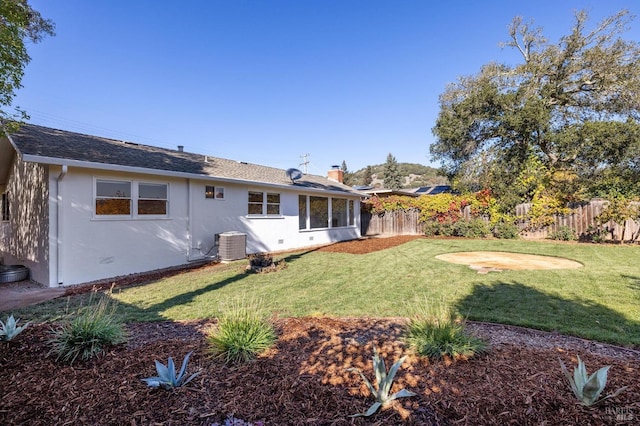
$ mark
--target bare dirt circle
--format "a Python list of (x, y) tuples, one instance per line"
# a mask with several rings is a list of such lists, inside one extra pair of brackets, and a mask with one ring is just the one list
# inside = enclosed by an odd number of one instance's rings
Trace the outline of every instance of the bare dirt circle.
[(467, 265), (481, 273), (506, 270), (536, 270), (559, 269), (573, 269), (582, 267), (581, 263), (569, 259), (557, 257), (507, 252), (477, 251), (471, 252), (461, 252), (449, 253), (436, 256), (437, 259), (457, 264)]

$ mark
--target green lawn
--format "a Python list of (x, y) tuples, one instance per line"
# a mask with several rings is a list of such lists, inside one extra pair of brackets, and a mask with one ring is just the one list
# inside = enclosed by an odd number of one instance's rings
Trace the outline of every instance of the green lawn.
[[(140, 286), (117, 290), (114, 294), (127, 321), (144, 321), (192, 319), (217, 316), (230, 300), (245, 297), (259, 297), (266, 308), (279, 317), (319, 315), (340, 316), (410, 316), (418, 301), (431, 300), (436, 302), (443, 300), (469, 319), (518, 325), (559, 332), (597, 340), (623, 344), (640, 344), (640, 247), (501, 240), (455, 240), (421, 239), (383, 251), (362, 255), (310, 251), (283, 255), (289, 267), (281, 271), (261, 275), (244, 273), (245, 261), (222, 265), (213, 269), (189, 272)], [(480, 275), (466, 266), (447, 263), (434, 258), (437, 254), (473, 250), (506, 251), (566, 257), (584, 264), (582, 268), (570, 270), (526, 271), (509, 271)], [(77, 296), (69, 300), (58, 300), (15, 312), (17, 316), (26, 319), (50, 319), (82, 303), (87, 297)]]

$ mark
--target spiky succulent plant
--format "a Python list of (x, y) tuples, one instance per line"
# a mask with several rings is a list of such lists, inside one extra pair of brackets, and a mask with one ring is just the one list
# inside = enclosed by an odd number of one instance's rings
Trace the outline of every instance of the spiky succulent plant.
[(7, 319), (6, 323), (0, 320), (0, 340), (10, 341), (19, 334), (26, 329), (30, 322), (28, 322), (22, 326), (16, 326), (20, 319), (14, 319), (13, 313)]
[(174, 361), (170, 356), (168, 359), (168, 365), (165, 365), (156, 360), (155, 364), (158, 376), (141, 379), (150, 387), (156, 388), (161, 387), (167, 389), (171, 389), (185, 385), (195, 378), (200, 373), (198, 372), (193, 374), (187, 378), (186, 372), (188, 361), (192, 352), (189, 352), (184, 359), (180, 371), (176, 373)]
[(561, 369), (568, 380), (572, 390), (576, 397), (586, 406), (590, 406), (611, 398), (621, 393), (626, 387), (620, 388), (617, 391), (602, 398), (599, 398), (606, 385), (607, 377), (610, 366), (606, 366), (601, 368), (589, 377), (585, 365), (578, 355), (578, 366), (574, 368), (574, 372), (572, 376), (567, 369), (564, 363), (560, 360)]
[(403, 389), (395, 393), (390, 395), (391, 388), (396, 374), (406, 357), (405, 355), (395, 362), (387, 373), (384, 361), (380, 356), (376, 348), (374, 346), (373, 367), (376, 378), (377, 390), (362, 372), (356, 368), (350, 368), (346, 371), (354, 371), (359, 373), (368, 388), (374, 397), (376, 401), (365, 413), (360, 413), (352, 415), (351, 417), (366, 416), (371, 416), (379, 409), (385, 406), (394, 400), (399, 398), (406, 397), (415, 396), (416, 394), (410, 391)]

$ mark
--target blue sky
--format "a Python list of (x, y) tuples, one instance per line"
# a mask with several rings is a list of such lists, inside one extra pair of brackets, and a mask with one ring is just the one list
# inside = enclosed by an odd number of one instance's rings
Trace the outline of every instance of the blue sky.
[[(508, 0), (388, 1), (366, 0), (191, 0), (179, 1), (143, 0), (30, 0), (31, 5), (56, 24), (57, 35), (29, 48), (32, 57), (14, 104), (26, 110), (35, 124), (169, 148), (184, 145), (187, 151), (282, 168), (301, 167), (302, 155), (309, 154), (308, 173), (323, 174), (333, 165), (345, 161), (351, 171), (384, 162), (389, 152), (399, 161), (430, 165), (429, 146), (434, 140), (431, 131), (439, 110), (438, 97), (456, 77), (478, 73), (481, 65), (493, 61), (511, 64), (521, 62), (515, 51), (497, 46), (508, 38), (507, 26), (516, 15), (535, 21), (553, 43), (570, 30), (576, 9), (589, 9), (592, 24), (623, 9), (640, 16), (640, 2), (633, 0)], [(640, 41), (640, 18), (635, 18), (624, 38)]]

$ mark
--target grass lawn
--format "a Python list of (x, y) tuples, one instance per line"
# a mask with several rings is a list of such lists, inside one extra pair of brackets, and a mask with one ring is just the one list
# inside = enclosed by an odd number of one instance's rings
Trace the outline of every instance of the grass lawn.
[[(276, 258), (285, 258), (289, 267), (278, 272), (266, 274), (248, 274), (243, 271), (247, 261), (236, 262), (208, 269), (189, 272), (139, 286), (114, 290), (114, 297), (127, 321), (181, 320), (214, 317), (232, 300), (249, 297), (259, 298), (268, 310), (279, 317), (324, 315), (374, 317), (411, 316), (417, 304), (429, 300), (436, 303), (442, 300), (463, 315), (472, 320), (503, 323), (556, 331), (591, 339), (621, 344), (640, 345), (640, 247), (501, 240), (461, 240), (419, 239), (394, 248), (362, 255), (313, 251), (286, 254)], [(535, 271), (506, 271), (481, 275), (466, 266), (447, 263), (433, 258), (438, 254), (472, 250), (505, 251), (565, 257), (583, 263), (579, 269)], [(87, 295), (54, 301), (16, 311), (16, 317), (38, 320), (52, 319), (86, 301)]]

